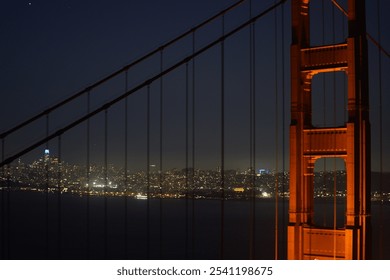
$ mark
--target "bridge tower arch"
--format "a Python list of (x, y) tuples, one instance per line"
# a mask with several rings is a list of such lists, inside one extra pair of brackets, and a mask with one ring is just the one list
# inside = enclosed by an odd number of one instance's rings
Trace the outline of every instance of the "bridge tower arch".
[[(287, 259), (370, 259), (371, 253), (370, 189), (370, 131), (369, 114), (367, 46), (365, 20), (365, 0), (348, 0), (348, 36), (345, 41), (337, 44), (318, 46), (310, 46), (310, 15), (309, 10), (310, 0), (293, 0), (291, 5), (292, 13), (291, 75), (291, 113), (290, 136), (290, 188), (289, 219), (287, 241)], [(339, 157), (345, 161), (346, 169), (346, 211), (345, 226), (341, 228), (325, 228), (315, 225), (313, 220), (314, 198), (314, 165), (316, 160), (325, 157)], [(343, 125), (338, 127), (316, 127), (312, 125), (311, 85), (313, 76), (332, 71), (346, 71), (348, 82), (347, 122)]]

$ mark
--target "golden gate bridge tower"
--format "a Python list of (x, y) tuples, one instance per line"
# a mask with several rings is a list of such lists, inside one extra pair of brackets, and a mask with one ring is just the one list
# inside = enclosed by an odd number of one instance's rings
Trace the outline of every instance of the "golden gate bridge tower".
[[(290, 193), (287, 258), (292, 259), (369, 259), (371, 254), (370, 189), (370, 132), (369, 113), (367, 49), (365, 19), (365, 0), (348, 0), (348, 37), (345, 42), (330, 45), (316, 46), (310, 46), (310, 31), (309, 0), (292, 0), (291, 85), (290, 163)], [(345, 225), (341, 228), (327, 228), (319, 226), (314, 223), (314, 163), (321, 158), (340, 158), (344, 160), (346, 171), (346, 186)], [(344, 125), (337, 127), (313, 127), (312, 122), (312, 109), (311, 102), (312, 80), (313, 76), (336, 71), (343, 71), (347, 76), (348, 95), (347, 120)]]

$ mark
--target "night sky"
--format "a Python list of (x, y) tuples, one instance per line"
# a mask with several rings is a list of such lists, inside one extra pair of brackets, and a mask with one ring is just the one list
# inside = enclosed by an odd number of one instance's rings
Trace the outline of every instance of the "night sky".
[[(46, 0), (16, 1), (4, 0), (0, 12), (0, 91), (1, 95), (0, 128), (2, 132), (117, 70), (187, 30), (235, 2), (226, 0), (167, 0), (163, 1), (89, 0), (50, 1)], [(186, 142), (186, 92), (189, 97), (189, 160), (192, 161), (192, 94), (195, 87), (195, 167), (216, 169), (221, 163), (220, 149), (221, 119), (221, 45), (219, 44), (194, 60), (180, 68), (163, 78), (163, 168), (185, 168)], [(275, 154), (279, 152), (278, 167), (282, 169), (285, 150), (284, 163), (288, 169), (289, 80), (290, 7), (288, 2), (284, 8), (284, 34), (282, 30), (282, 9), (278, 8), (275, 28), (275, 12), (271, 13), (255, 25), (256, 127), (256, 168), (276, 169)], [(250, 32), (248, 27), (225, 41), (224, 73), (225, 105), (225, 168), (244, 169), (250, 167), (250, 116), (249, 112), (250, 64)], [(146, 123), (147, 89), (143, 88), (128, 98), (128, 163), (131, 170), (146, 169)], [(337, 89), (337, 104), (343, 103), (344, 75), (330, 74), (313, 82), (313, 124), (329, 126), (343, 118), (341, 110), (333, 111), (333, 88)], [(159, 73), (161, 56), (159, 52), (147, 62), (127, 73), (127, 82), (124, 75), (119, 76), (106, 86), (91, 92), (91, 109), (97, 108), (114, 97), (124, 93), (126, 85), (128, 89)], [(372, 126), (372, 168), (379, 171), (379, 91), (378, 50), (369, 40), (371, 122)], [(124, 120), (125, 104), (122, 102), (108, 109), (107, 144), (109, 163), (123, 166), (125, 139)], [(332, 14), (331, 5), (327, 3), (325, 33), (322, 34), (320, 1), (313, 1), (312, 18), (319, 28), (312, 30), (312, 44), (342, 40), (347, 29), (341, 13), (335, 8), (335, 29), (331, 23)], [(195, 48), (199, 49), (221, 35), (249, 18), (249, 4), (245, 3), (235, 11), (226, 15), (223, 29), (221, 19), (195, 34)], [(87, 125), (84, 123), (61, 137), (61, 155), (63, 160), (82, 164), (86, 163)], [(160, 81), (150, 84), (150, 162), (158, 165), (160, 153)], [(389, 58), (382, 55), (383, 157), (383, 168), (390, 172), (390, 134), (388, 130), (390, 118), (387, 108), (390, 104)], [(46, 118), (21, 133), (5, 139), (5, 158), (26, 145), (46, 135)], [(91, 163), (102, 163), (104, 159), (105, 134), (103, 113), (90, 120)], [(85, 96), (80, 102), (68, 106), (62, 111), (49, 115), (49, 133), (55, 132), (69, 122), (87, 113), (87, 100)], [(192, 37), (188, 36), (180, 45), (163, 51), (163, 69), (192, 53)], [(389, 52), (390, 48), (389, 19), (386, 12), (390, 10), (390, 1), (381, 0), (381, 44)], [(367, 0), (367, 31), (377, 40), (377, 1)], [(252, 14), (256, 14), (275, 2), (271, 1), (253, 1)], [(31, 161), (43, 154), (43, 146), (21, 160)], [(54, 139), (48, 145), (53, 155), (59, 155), (58, 140)], [(326, 112), (321, 108), (323, 92), (326, 92)], [(345, 0), (340, 2), (346, 8)], [(285, 60), (282, 64), (283, 50)], [(283, 134), (283, 115), (285, 130)]]

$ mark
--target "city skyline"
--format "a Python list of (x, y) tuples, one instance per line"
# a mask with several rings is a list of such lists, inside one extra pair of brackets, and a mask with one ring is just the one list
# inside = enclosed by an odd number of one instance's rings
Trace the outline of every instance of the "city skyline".
[[(5, 189), (12, 185), (11, 189), (29, 191), (70, 193), (75, 195), (126, 196), (137, 198), (137, 195), (148, 195), (148, 183), (151, 198), (158, 198), (162, 193), (164, 198), (184, 198), (188, 195), (192, 197), (195, 195), (198, 199), (220, 199), (220, 189), (221, 171), (219, 166), (209, 170), (205, 169), (188, 170), (177, 168), (164, 170), (160, 178), (160, 171), (156, 165), (150, 164), (149, 175), (143, 170), (125, 172), (122, 168), (111, 164), (107, 167), (100, 165), (90, 165), (88, 173), (85, 165), (77, 165), (61, 161), (46, 149), (41, 157), (29, 163), (18, 160), (16, 164), (7, 169), (7, 177), (1, 177), (2, 184)], [(249, 167), (243, 170), (237, 169), (225, 170), (224, 182), (226, 199), (250, 199), (251, 190), (254, 183), (254, 193), (257, 198), (275, 198), (276, 183), (278, 186), (279, 197), (289, 197), (289, 172), (269, 170), (262, 168), (252, 171)], [(336, 185), (338, 196), (345, 197), (346, 174), (345, 170), (335, 170), (330, 171), (319, 170), (315, 172), (314, 184), (314, 198), (333, 198), (333, 186)], [(388, 185), (390, 181), (390, 173), (379, 174), (378, 172), (372, 172), (372, 200), (377, 201), (383, 199), (385, 203), (390, 201), (390, 192), (383, 188), (384, 193), (380, 194), (380, 177), (383, 176), (383, 185)], [(335, 183), (333, 178), (337, 178)]]

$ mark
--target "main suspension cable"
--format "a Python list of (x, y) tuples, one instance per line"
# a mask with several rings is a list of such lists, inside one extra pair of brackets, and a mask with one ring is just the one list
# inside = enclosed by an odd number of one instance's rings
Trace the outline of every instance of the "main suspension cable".
[[(4, 138), (8, 135), (37, 120), (45, 116), (49, 113), (61, 107), (77, 98), (89, 93), (93, 89), (103, 84), (133, 67), (150, 58), (159, 53), (161, 49), (165, 49), (170, 46), (191, 34), (197, 30), (203, 27), (219, 18), (224, 14), (234, 9), (244, 3), (247, 0), (241, 0), (236, 2), (197, 25), (166, 43), (161, 45), (138, 59), (130, 63), (118, 70), (105, 77), (93, 84), (78, 92), (71, 96), (39, 113), (27, 120), (4, 132), (0, 134), (0, 138)], [(285, 2), (285, 0), (281, 2)]]
[(282, 0), (277, 3), (269, 7), (251, 19), (243, 23), (229, 32), (222, 36), (200, 49), (171, 66), (167, 68), (163, 71), (161, 73), (157, 74), (134, 87), (127, 92), (115, 98), (96, 109), (88, 114), (83, 116), (55, 132), (31, 145), (19, 152), (7, 158), (0, 163), (0, 167), (9, 163), (43, 144), (48, 141), (69, 130), (97, 114), (103, 111), (132, 94), (136, 92), (150, 84), (154, 81), (157, 80), (176, 69), (190, 60), (200, 55), (218, 44), (222, 41), (232, 36), (253, 22), (255, 22), (286, 2), (286, 0)]
[[(380, 39), (379, 41), (375, 40), (367, 31), (366, 33), (366, 37), (373, 42), (375, 46), (384, 54), (388, 57), (390, 58), (390, 53), (384, 49), (381, 45)], [(332, 0), (332, 3), (347, 17), (348, 17), (348, 13), (336, 0)]]

